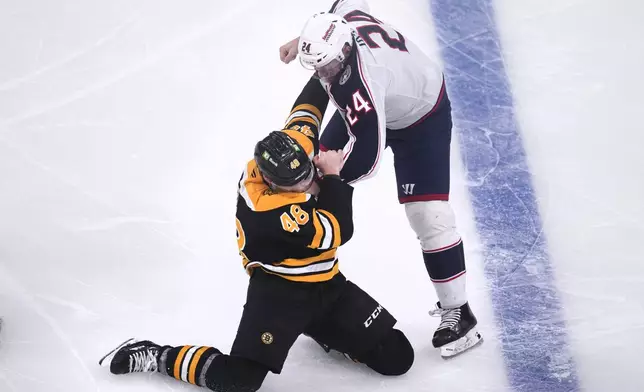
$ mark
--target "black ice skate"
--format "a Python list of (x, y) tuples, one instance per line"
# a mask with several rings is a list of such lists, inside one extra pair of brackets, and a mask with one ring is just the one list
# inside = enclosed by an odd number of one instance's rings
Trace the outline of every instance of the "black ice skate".
[(161, 346), (149, 341), (138, 341), (134, 339), (129, 339), (110, 352), (99, 361), (99, 365), (106, 367), (109, 366), (111, 373), (116, 374), (123, 374), (137, 372), (153, 372), (157, 371), (158, 367), (157, 359), (160, 351)]
[(442, 358), (448, 358), (459, 354), (471, 348), (481, 342), (482, 338), (476, 327), (477, 320), (471, 311), (468, 302), (458, 308), (448, 309), (442, 309), (440, 303), (436, 303), (436, 308), (428, 313), (432, 316), (441, 316), (441, 322), (438, 327), (433, 336), (432, 342), (435, 348), (440, 348)]

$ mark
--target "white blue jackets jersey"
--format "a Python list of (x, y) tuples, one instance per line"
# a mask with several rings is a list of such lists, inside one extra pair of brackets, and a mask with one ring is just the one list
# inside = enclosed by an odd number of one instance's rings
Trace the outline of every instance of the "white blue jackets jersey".
[(352, 183), (372, 176), (376, 173), (385, 145), (386, 131), (393, 132), (412, 126), (433, 110), (444, 90), (443, 75), (439, 66), (428, 57), (415, 45), (391, 26), (369, 15), (369, 8), (364, 0), (337, 0), (329, 11), (343, 16), (354, 30), (356, 43), (348, 64), (340, 78), (332, 84), (323, 84), (336, 108), (342, 113), (349, 133), (349, 141), (344, 149), (346, 161), (350, 160), (353, 153), (360, 150), (361, 161), (370, 156), (368, 162), (357, 163), (361, 168), (361, 174), (350, 179)]

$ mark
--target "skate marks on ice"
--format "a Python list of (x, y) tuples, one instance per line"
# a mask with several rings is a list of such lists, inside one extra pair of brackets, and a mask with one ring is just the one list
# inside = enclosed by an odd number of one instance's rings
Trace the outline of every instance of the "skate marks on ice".
[(578, 380), (569, 349), (567, 333), (556, 288), (537, 202), (521, 138), (518, 131), (509, 81), (505, 73), (500, 42), (495, 25), (493, 6), (491, 0), (466, 0), (458, 2), (443, 0), (430, 0), (445, 69), (448, 89), (453, 105), (455, 129), (458, 136), (472, 201), (475, 221), (483, 247), (484, 267), (489, 286), (510, 384), (515, 391), (557, 392), (579, 390)]
[[(197, 24), (183, 34), (172, 37), (153, 51), (147, 52), (147, 44), (139, 60), (123, 66), (117, 69), (112, 74), (102, 75), (98, 79), (48, 102), (38, 103), (20, 112), (11, 114), (0, 119), (0, 135), (9, 131), (10, 126), (59, 109), (122, 81), (128, 77), (156, 64), (166, 58), (174, 54), (182, 48), (191, 44), (200, 39), (218, 32), (256, 5), (256, 0), (248, 0), (237, 3), (234, 7), (226, 8), (224, 12), (201, 24)], [(15, 90), (24, 87), (30, 89), (32, 84), (38, 88), (52, 77), (56, 78), (55, 71), (71, 67), (85, 56), (91, 58), (96, 55), (95, 51), (105, 47), (107, 42), (111, 42), (124, 35), (125, 27), (133, 25), (138, 17), (131, 17), (107, 33), (90, 47), (74, 51), (61, 59), (44, 66), (29, 74), (5, 81), (0, 81), (0, 102), (3, 93), (16, 94)], [(32, 98), (40, 96), (42, 93), (32, 94)], [(36, 83), (32, 81), (40, 79), (43, 81)]]
[[(73, 342), (71, 337), (57, 321), (54, 317), (45, 310), (38, 302), (35, 296), (28, 292), (17, 278), (10, 274), (8, 270), (0, 265), (0, 282), (5, 298), (11, 298), (20, 304), (20, 306), (28, 309), (34, 313), (36, 317), (42, 320), (49, 330), (60, 342), (67, 350), (73, 361), (68, 363), (80, 368), (81, 377), (85, 380), (85, 384), (89, 389), (98, 391), (100, 389), (96, 379)], [(17, 378), (29, 381), (32, 389), (35, 384), (43, 384), (47, 382), (28, 374), (14, 373)], [(5, 329), (4, 321), (0, 317), (0, 344), (4, 346), (12, 342), (8, 339)], [(7, 385), (11, 385), (12, 381), (7, 377), (3, 377)], [(53, 390), (54, 383), (50, 386)], [(26, 319), (22, 318), (19, 320), (23, 321)]]

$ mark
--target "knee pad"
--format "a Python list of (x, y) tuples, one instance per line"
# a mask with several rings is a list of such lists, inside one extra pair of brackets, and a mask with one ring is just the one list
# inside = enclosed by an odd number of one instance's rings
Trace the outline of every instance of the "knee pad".
[(420, 202), (414, 202), (405, 204), (405, 210), (411, 227), (415, 231), (424, 251), (429, 252), (436, 251), (449, 246), (454, 245), (460, 241), (460, 235), (456, 232), (455, 215), (448, 201), (422, 201)]
[(395, 329), (391, 329), (389, 333), (383, 338), (377, 346), (362, 358), (358, 358), (359, 361), (365, 364), (375, 371), (383, 375), (390, 376), (396, 376), (405, 374), (411, 367), (414, 361), (414, 350), (407, 338), (400, 330)]

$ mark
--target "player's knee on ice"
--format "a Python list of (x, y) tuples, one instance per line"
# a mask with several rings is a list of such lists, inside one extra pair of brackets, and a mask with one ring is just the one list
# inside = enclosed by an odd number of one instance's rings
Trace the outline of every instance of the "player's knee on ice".
[(267, 367), (259, 363), (245, 358), (225, 355), (219, 355), (213, 362), (207, 374), (206, 384), (208, 388), (214, 391), (239, 392), (254, 392), (260, 389), (266, 376), (269, 371)]
[(391, 329), (389, 333), (381, 341), (375, 348), (358, 360), (362, 362), (378, 373), (389, 376), (396, 376), (405, 374), (411, 367), (414, 361), (414, 350), (404, 333), (396, 329)]

